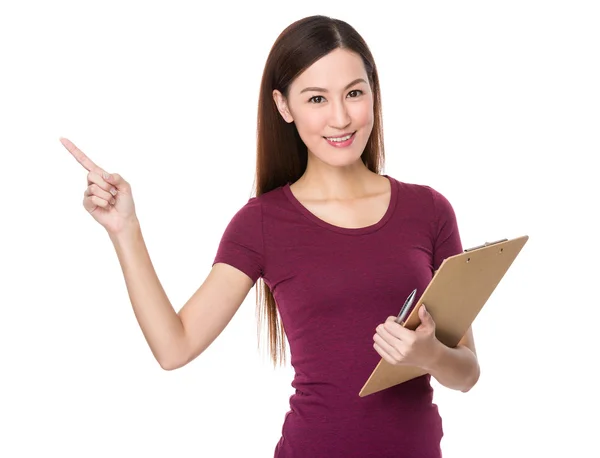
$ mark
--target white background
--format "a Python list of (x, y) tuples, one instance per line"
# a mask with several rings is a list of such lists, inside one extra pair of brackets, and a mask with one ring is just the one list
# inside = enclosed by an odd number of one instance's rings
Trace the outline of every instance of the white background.
[(1, 274), (0, 303), (0, 457), (193, 457), (272, 456), (292, 392), (292, 368), (272, 369), (264, 346), (257, 350), (254, 288), (230, 324), (206, 352), (184, 368), (166, 373), (154, 360), (132, 312), (119, 264), (107, 234), (81, 206), (87, 173), (58, 141), (67, 136), (103, 168), (121, 174), (131, 183), (142, 228), (156, 271), (175, 309), (179, 310), (207, 276), (225, 225), (250, 196), (254, 175), (257, 96), (263, 65), (275, 38), (290, 22), (316, 13), (346, 20), (360, 32), (372, 49), (381, 77), (387, 159), (385, 172), (402, 181), (427, 184), (442, 192), (455, 206), (464, 246), (528, 234), (531, 238), (473, 325), (482, 374), (477, 386), (466, 395), (434, 384), (445, 432), (442, 444), (445, 457), (598, 456), (595, 435), (598, 429), (597, 326), (599, 301), (596, 292), (598, 251), (596, 166), (591, 165), (600, 151), (600, 18), (596, 1), (518, 1), (494, 2), (304, 2), (216, 3), (201, 8), (200, 2), (4, 2), (0, 8)]

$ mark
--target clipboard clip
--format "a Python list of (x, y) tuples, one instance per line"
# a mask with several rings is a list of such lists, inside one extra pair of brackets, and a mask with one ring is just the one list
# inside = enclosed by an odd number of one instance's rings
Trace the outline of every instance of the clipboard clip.
[(506, 238), (491, 242), (486, 242), (482, 245), (480, 245), (470, 248), (464, 250), (464, 252), (467, 252), (482, 248), (492, 245), (507, 241), (509, 240)]

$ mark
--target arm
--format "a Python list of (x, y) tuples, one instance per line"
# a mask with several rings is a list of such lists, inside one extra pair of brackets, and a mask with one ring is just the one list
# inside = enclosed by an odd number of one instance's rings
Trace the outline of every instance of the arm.
[[(434, 338), (434, 357), (432, 362), (428, 362), (426, 370), (443, 385), (449, 388), (466, 392), (470, 390), (479, 379), (479, 370), (472, 330), (470, 327), (456, 347), (451, 349)], [(431, 240), (435, 240), (433, 254), (433, 266), (437, 272), (444, 259), (463, 251), (455, 212), (447, 198), (438, 192), (433, 190), (433, 201), (435, 228)]]
[(468, 392), (478, 381), (480, 374), (480, 369), (477, 358), (472, 329), (470, 326), (468, 330), (455, 349), (442, 344), (439, 340), (435, 339), (436, 344), (435, 356), (429, 366), (422, 368), (434, 377), (441, 384), (449, 388), (464, 392)]
[(230, 321), (247, 295), (253, 284), (252, 280), (238, 269), (222, 263), (215, 264), (204, 282), (177, 314), (173, 308), (156, 274), (143, 238), (138, 220), (119, 234), (110, 236), (115, 248), (124, 276), (133, 311), (154, 356), (164, 370), (172, 370), (185, 365), (204, 351), (216, 338)]

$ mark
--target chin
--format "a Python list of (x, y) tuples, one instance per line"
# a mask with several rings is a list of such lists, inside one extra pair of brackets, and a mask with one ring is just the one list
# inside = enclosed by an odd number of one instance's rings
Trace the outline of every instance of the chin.
[(320, 151), (312, 154), (322, 162), (327, 164), (331, 166), (339, 167), (343, 167), (350, 166), (361, 160), (361, 156), (364, 149), (359, 150), (358, 148), (352, 152), (342, 151)]

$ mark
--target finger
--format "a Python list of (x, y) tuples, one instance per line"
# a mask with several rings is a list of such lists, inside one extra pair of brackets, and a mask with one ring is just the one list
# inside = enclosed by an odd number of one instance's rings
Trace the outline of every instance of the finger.
[(75, 145), (69, 140), (65, 138), (61, 137), (60, 140), (63, 145), (84, 168), (89, 171), (93, 171), (101, 174), (103, 170), (99, 167), (90, 159)]
[(400, 364), (401, 362), (395, 359), (379, 345), (375, 342), (373, 346), (377, 352), (385, 361), (394, 366)]
[[(403, 338), (396, 337), (395, 335), (391, 333), (386, 330), (384, 325), (380, 325), (377, 329), (377, 332), (373, 338), (375, 342), (376, 341), (386, 343), (383, 345), (390, 354), (394, 355), (394, 350), (398, 352), (399, 355), (405, 355), (406, 353), (407, 346), (412, 344), (415, 336), (413, 335)], [(414, 334), (413, 330), (408, 332)]]
[(103, 208), (107, 208), (111, 206), (111, 204), (107, 201), (106, 200), (94, 195), (89, 197), (90, 200), (97, 205), (103, 207)]
[(107, 210), (111, 207), (110, 203), (103, 199), (97, 196), (93, 195), (84, 198), (83, 203), (85, 209), (90, 213), (94, 212), (98, 207), (102, 207), (102, 208)]
[(108, 183), (97, 173), (93, 172), (89, 172), (87, 177), (88, 183), (88, 187), (93, 184), (96, 184), (97, 186), (105, 191), (110, 192), (115, 197), (118, 191), (117, 188)]
[(84, 192), (84, 197), (90, 197), (94, 195), (112, 204), (114, 204), (116, 201), (113, 195), (109, 192), (105, 191), (96, 184), (92, 184), (88, 186)]
[(374, 342), (378, 344), (381, 349), (382, 349), (389, 355), (398, 361), (403, 358), (403, 353), (401, 349), (402, 343), (397, 340), (393, 341), (387, 340), (377, 333), (374, 337)]
[(383, 330), (388, 333), (392, 336), (398, 339), (405, 340), (410, 339), (412, 334), (414, 331), (410, 330), (399, 324), (395, 322), (395, 317), (389, 317), (383, 325), (380, 325)]

